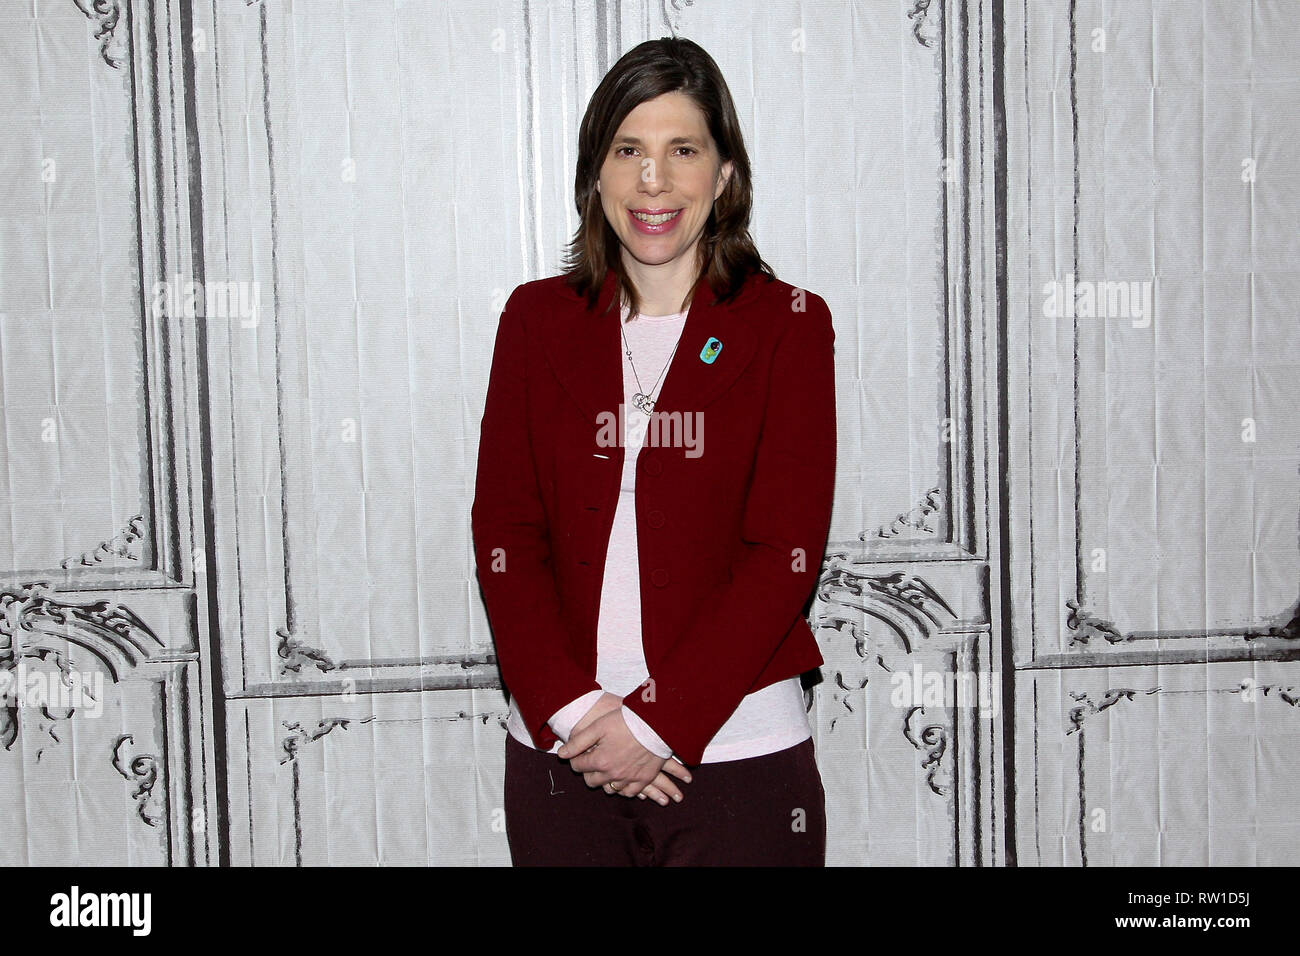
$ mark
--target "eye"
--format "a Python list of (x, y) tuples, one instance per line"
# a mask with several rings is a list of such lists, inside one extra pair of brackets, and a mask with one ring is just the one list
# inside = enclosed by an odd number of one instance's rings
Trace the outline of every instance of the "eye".
[[(614, 148), (614, 156), (624, 156), (626, 150), (627, 154), (636, 153), (636, 148), (629, 146), (622, 146)], [(676, 149), (679, 153), (683, 153), (687, 156), (693, 156), (697, 155), (699, 151), (694, 147), (688, 146), (680, 146)]]

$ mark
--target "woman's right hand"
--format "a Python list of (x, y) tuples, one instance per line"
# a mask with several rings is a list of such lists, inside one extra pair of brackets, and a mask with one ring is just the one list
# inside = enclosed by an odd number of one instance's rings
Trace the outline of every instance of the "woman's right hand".
[[(662, 769), (652, 782), (646, 785), (636, 796), (641, 799), (651, 798), (665, 806), (672, 802), (681, 802), (685, 797), (672, 778), (676, 777), (685, 783), (690, 781), (689, 771), (675, 758), (671, 757), (666, 759)], [(574, 726), (570, 734), (570, 738), (581, 729), (608, 713), (622, 708), (623, 698), (606, 691)]]

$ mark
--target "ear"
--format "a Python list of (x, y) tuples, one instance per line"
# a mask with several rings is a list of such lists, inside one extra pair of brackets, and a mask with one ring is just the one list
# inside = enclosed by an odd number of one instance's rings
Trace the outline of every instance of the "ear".
[(719, 197), (726, 187), (734, 170), (734, 161), (727, 161), (722, 165), (721, 172), (721, 177), (717, 186), (714, 197), (715, 201)]

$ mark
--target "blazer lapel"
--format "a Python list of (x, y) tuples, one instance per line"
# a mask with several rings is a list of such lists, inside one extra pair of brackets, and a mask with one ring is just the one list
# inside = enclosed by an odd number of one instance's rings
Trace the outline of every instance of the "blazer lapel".
[[(756, 334), (745, 320), (744, 302), (752, 288), (752, 279), (732, 302), (719, 306), (706, 280), (701, 279), (696, 287), (679, 343), (654, 406), (657, 412), (693, 412), (701, 409), (724, 393), (737, 379), (753, 357), (756, 345)], [(713, 363), (706, 363), (700, 355), (711, 337), (723, 343)]]
[[(660, 412), (695, 412), (719, 397), (734, 383), (755, 355), (757, 336), (745, 321), (744, 305), (752, 296), (757, 277), (752, 277), (732, 302), (718, 305), (705, 278), (696, 285), (677, 350), (664, 378), (654, 409)], [(561, 294), (572, 306), (555, 312), (542, 335), (544, 354), (562, 385), (583, 410), (594, 431), (597, 426), (596, 415), (603, 411), (615, 412), (624, 400), (622, 370), (624, 348), (617, 309), (605, 312), (615, 293), (615, 278), (611, 269), (607, 273), (594, 310), (563, 281)], [(723, 345), (711, 365), (699, 357), (710, 337), (719, 339)]]

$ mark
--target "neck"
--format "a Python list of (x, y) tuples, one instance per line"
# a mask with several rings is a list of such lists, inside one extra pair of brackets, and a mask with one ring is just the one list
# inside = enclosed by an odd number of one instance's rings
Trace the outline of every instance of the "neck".
[(622, 255), (622, 263), (625, 273), (635, 285), (641, 299), (639, 313), (647, 315), (670, 315), (682, 311), (683, 300), (692, 292), (696, 281), (695, 250), (660, 265), (647, 265), (629, 256), (624, 248)]

